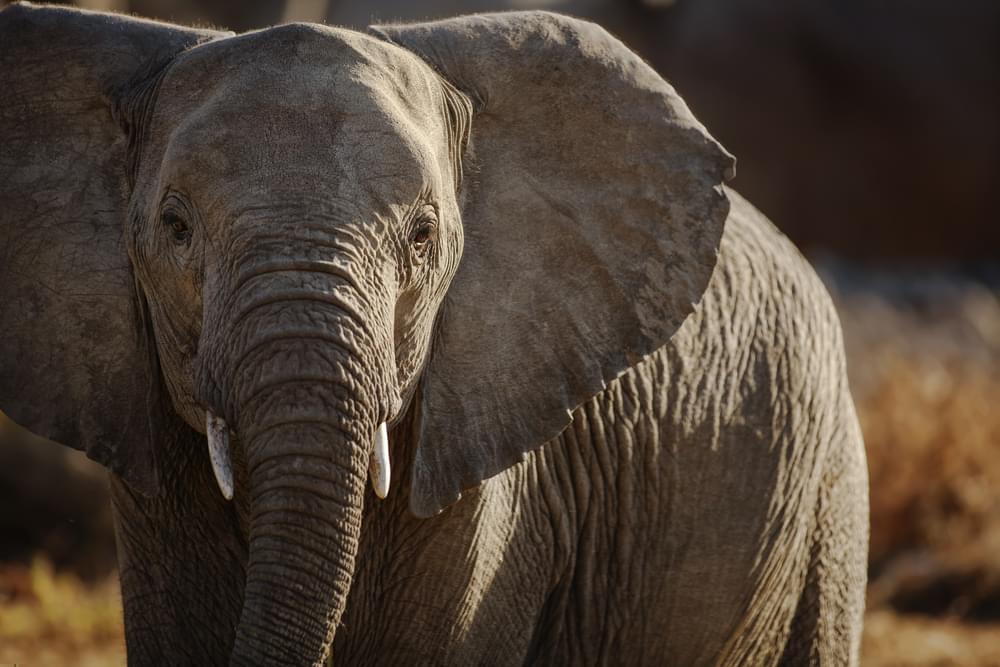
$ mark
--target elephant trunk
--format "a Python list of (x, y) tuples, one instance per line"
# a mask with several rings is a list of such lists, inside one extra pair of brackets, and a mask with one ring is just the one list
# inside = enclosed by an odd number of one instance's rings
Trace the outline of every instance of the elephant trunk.
[[(274, 285), (242, 299), (242, 313), (235, 316), (229, 348), (227, 411), (234, 416), (246, 463), (249, 508), (248, 539), (249, 555), (244, 600), (231, 659), (231, 665), (321, 665), (346, 605), (358, 547), (364, 492), (373, 444), (384, 410), (376, 390), (380, 376), (378, 360), (355, 305), (345, 300), (342, 281), (314, 274), (308, 278), (312, 287), (325, 282), (323, 292), (293, 290), (276, 300)], [(287, 282), (290, 278), (272, 275), (271, 279)]]
[(359, 536), (367, 454), (361, 436), (343, 434), (332, 421), (327, 423), (291, 423), (276, 425), (254, 437), (248, 444), (249, 482), (252, 506), (249, 535), (249, 558), (244, 602), (231, 664), (236, 665), (288, 664), (320, 665), (346, 604), (351, 584)]

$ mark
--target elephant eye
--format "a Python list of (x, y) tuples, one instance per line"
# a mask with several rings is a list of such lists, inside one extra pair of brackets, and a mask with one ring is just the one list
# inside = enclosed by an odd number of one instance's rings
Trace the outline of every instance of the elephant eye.
[(411, 238), (411, 242), (414, 250), (421, 259), (432, 246), (437, 235), (437, 223), (435, 219), (430, 217), (425, 217), (419, 221)]
[(162, 222), (167, 228), (168, 233), (175, 244), (180, 245), (189, 245), (192, 233), (188, 223), (177, 213), (173, 211), (165, 211), (162, 216)]
[(413, 240), (414, 245), (418, 247), (425, 246), (432, 241), (435, 229), (434, 223), (424, 223), (419, 227), (414, 235)]

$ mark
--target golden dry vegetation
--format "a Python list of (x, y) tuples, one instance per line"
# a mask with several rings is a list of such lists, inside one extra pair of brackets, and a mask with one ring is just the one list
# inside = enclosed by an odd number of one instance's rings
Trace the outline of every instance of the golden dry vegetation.
[[(830, 280), (842, 315), (853, 390), (867, 444), (871, 481), (872, 545), (868, 612), (863, 643), (863, 663), (869, 667), (923, 666), (945, 667), (1000, 666), (1000, 558), (1000, 413), (1000, 292), (973, 281), (945, 276), (864, 277), (860, 285), (853, 275)], [(119, 596), (113, 575), (103, 575), (86, 584), (74, 575), (53, 570), (43, 558), (24, 564), (0, 565), (0, 663), (27, 662), (35, 664), (124, 665)]]
[(854, 285), (835, 292), (844, 328), (852, 388), (866, 442), (870, 472), (872, 525), (868, 606), (863, 648), (864, 664), (874, 667), (1000, 665), (1000, 531), (1000, 293), (978, 282), (947, 275), (915, 273), (890, 277), (866, 277), (863, 286)]
[(38, 558), (28, 565), (5, 565), (0, 568), (0, 664), (71, 665), (94, 667), (125, 664), (121, 606), (116, 579), (112, 575), (97, 583), (84, 584), (75, 574), (55, 573), (48, 561)]

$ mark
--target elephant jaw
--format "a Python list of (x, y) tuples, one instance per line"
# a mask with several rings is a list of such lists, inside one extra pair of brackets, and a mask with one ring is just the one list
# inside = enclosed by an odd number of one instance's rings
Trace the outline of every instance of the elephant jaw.
[[(224, 419), (215, 415), (211, 410), (206, 410), (206, 431), (209, 454), (215, 478), (225, 500), (232, 500), (234, 490), (230, 448), (230, 430)], [(387, 424), (383, 421), (376, 431), (373, 450), (369, 466), (369, 474), (372, 486), (379, 499), (384, 499), (389, 491), (391, 472), (388, 444)]]

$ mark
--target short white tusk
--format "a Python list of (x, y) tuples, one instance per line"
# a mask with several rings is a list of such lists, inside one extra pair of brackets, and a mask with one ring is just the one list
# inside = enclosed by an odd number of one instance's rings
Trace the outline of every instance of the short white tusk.
[(378, 428), (375, 435), (374, 448), (370, 461), (369, 472), (372, 485), (376, 495), (380, 498), (385, 498), (389, 490), (391, 474), (388, 444), (387, 426), (384, 421)]
[(206, 430), (210, 459), (215, 477), (224, 498), (230, 501), (233, 497), (233, 478), (230, 454), (230, 435), (228, 426), (222, 418), (216, 416), (210, 411), (206, 410)]

